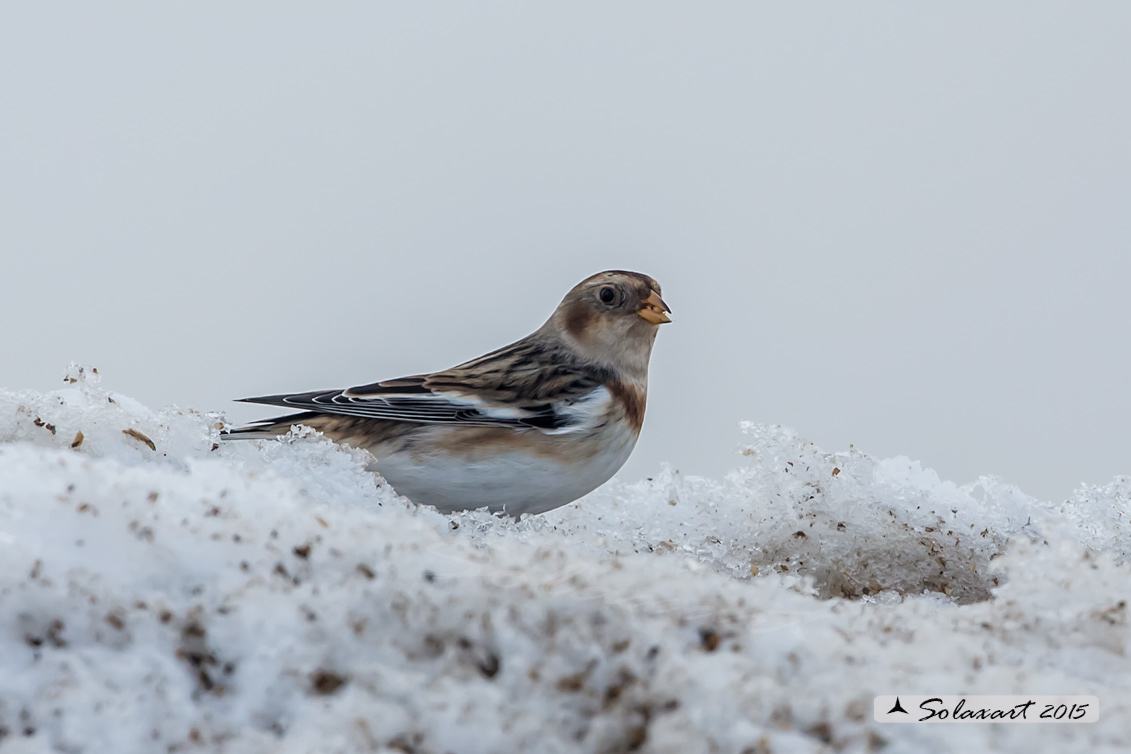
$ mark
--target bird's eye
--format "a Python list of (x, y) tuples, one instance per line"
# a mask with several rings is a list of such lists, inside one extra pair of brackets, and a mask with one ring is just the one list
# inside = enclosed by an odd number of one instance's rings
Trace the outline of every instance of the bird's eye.
[(604, 303), (610, 305), (616, 300), (616, 291), (611, 287), (603, 287), (599, 292), (599, 298)]

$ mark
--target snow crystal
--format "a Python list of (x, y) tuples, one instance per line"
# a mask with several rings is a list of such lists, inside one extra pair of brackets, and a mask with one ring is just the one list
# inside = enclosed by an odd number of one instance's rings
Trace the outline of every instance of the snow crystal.
[(1110, 553), (1119, 563), (1131, 559), (1131, 477), (1119, 476), (1111, 483), (1101, 487), (1084, 485), (1071, 498), (1055, 508), (1070, 524), (1078, 539), (1094, 551)]
[[(875, 459), (855, 450), (830, 455), (785, 428), (750, 425), (740, 467), (723, 480), (691, 479), (669, 468), (635, 485), (612, 484), (569, 506), (517, 522), (480, 512), (446, 515), (415, 506), (365, 469), (369, 456), (300, 429), (279, 441), (222, 443), (222, 416), (172, 408), (155, 411), (100, 387), (95, 371), (72, 367), (63, 390), (47, 394), (0, 392), (0, 747), (3, 751), (510, 752), (1126, 751), (1131, 742), (1131, 636), (1127, 618), (1129, 481), (1084, 488), (1062, 505), (1045, 504), (994, 478), (959, 487), (906, 458)], [(871, 720), (872, 696), (891, 693), (1092, 694), (1101, 698), (1101, 721), (1091, 725), (878, 725)]]

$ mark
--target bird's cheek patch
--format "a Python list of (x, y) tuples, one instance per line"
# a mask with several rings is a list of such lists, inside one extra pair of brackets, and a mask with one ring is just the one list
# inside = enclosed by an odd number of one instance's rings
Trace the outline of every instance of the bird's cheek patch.
[(594, 314), (590, 307), (580, 302), (572, 305), (566, 313), (565, 322), (565, 326), (570, 335), (576, 338), (582, 337), (592, 324), (594, 318)]

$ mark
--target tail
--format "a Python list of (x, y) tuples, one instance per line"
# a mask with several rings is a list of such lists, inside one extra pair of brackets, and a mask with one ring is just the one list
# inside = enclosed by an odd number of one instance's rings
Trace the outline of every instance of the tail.
[(303, 412), (286, 416), (255, 421), (246, 426), (225, 431), (221, 433), (221, 440), (259, 439), (276, 437), (288, 433), (293, 426), (300, 424), (311, 425), (310, 420), (323, 415), (313, 412)]

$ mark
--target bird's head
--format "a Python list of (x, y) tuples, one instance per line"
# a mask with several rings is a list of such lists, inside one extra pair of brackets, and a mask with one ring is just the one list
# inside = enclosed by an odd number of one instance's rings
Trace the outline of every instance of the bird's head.
[(667, 315), (671, 310), (662, 299), (659, 284), (649, 276), (634, 272), (611, 270), (591, 276), (574, 287), (565, 297), (544, 328), (551, 328), (570, 340), (582, 355), (597, 363), (615, 367), (628, 372), (641, 372), (646, 375), (648, 360), (659, 325), (672, 321)]

